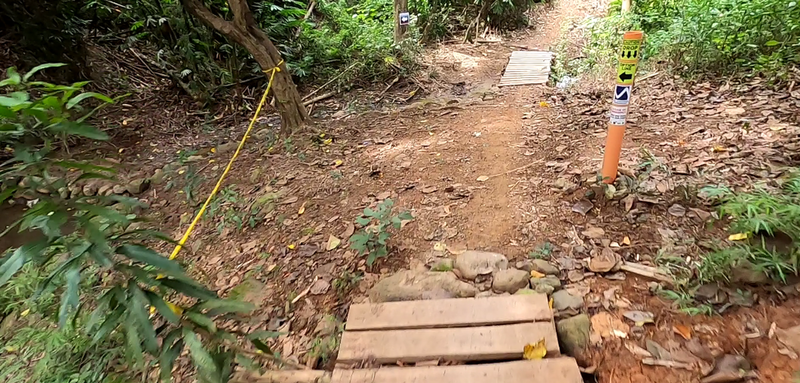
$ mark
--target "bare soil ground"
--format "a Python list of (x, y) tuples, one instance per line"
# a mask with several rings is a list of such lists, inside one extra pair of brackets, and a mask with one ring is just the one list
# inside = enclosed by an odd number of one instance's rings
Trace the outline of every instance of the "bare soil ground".
[[(599, 382), (699, 382), (701, 371), (644, 365), (630, 350), (652, 339), (678, 354), (689, 343), (672, 328), (692, 328), (690, 337), (712, 351), (744, 355), (753, 363), (763, 382), (790, 382), (800, 362), (791, 358), (770, 334), (770, 326), (785, 328), (800, 324), (798, 286), (751, 289), (759, 299), (729, 308), (722, 315), (689, 317), (649, 291), (649, 281), (629, 274), (622, 280), (612, 280), (584, 271), (584, 260), (609, 246), (624, 260), (650, 265), (664, 252), (691, 262), (708, 250), (702, 244), (726, 239), (721, 223), (713, 224), (711, 203), (696, 196), (700, 187), (722, 183), (739, 187), (771, 182), (797, 163), (800, 93), (791, 87), (774, 90), (760, 81), (721, 80), (717, 83), (690, 84), (661, 72), (636, 84), (620, 172), (632, 178), (630, 199), (605, 199), (603, 189), (593, 186), (602, 157), (611, 82), (589, 77), (566, 91), (547, 86), (495, 87), (511, 52), (523, 44), (530, 49), (551, 49), (565, 27), (605, 11), (603, 1), (561, 0), (537, 10), (531, 30), (518, 33), (503, 43), (471, 45), (445, 44), (427, 52), (425, 74), (378, 97), (377, 92), (359, 92), (315, 105), (316, 125), (288, 140), (274, 138), (268, 127), (277, 123), (274, 116), (263, 117), (226, 182), (227, 195), (194, 234), (181, 256), (191, 271), (225, 294), (233, 293), (260, 305), (247, 328), (290, 331), (275, 342), (283, 356), (314, 367), (331, 367), (334, 361), (310, 356), (317, 340), (314, 330), (325, 313), (344, 319), (348, 303), (365, 300), (365, 292), (376, 280), (396, 270), (425, 263), (432, 255), (457, 254), (465, 248), (503, 252), (513, 262), (551, 244), (550, 258), (560, 264), (572, 290), (584, 293), (590, 315), (606, 311), (619, 320), (627, 309), (653, 312), (656, 321), (628, 339), (613, 337), (596, 341), (583, 365), (595, 367)], [(131, 178), (164, 168), (165, 180), (146, 193), (155, 226), (179, 238), (221, 172), (246, 124), (232, 106), (214, 115), (197, 115), (186, 101), (141, 96), (106, 118), (126, 140), (108, 156), (128, 166)], [(393, 253), (370, 267), (347, 246), (355, 216), (391, 197), (399, 210), (410, 210), (415, 217), (393, 238)], [(581, 200), (593, 207), (585, 216), (572, 210)], [(336, 249), (326, 250), (330, 235), (343, 241)], [(604, 231), (593, 238), (582, 233), (594, 226)], [(267, 203), (269, 208), (251, 214), (255, 205)]]

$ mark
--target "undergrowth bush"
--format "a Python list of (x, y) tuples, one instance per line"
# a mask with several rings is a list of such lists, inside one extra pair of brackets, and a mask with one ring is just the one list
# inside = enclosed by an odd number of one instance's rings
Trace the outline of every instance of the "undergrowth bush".
[(697, 75), (707, 72), (727, 74), (744, 69), (760, 74), (779, 77), (785, 75), (789, 66), (800, 64), (800, 7), (796, 1), (754, 0), (644, 0), (635, 2), (634, 12), (639, 15), (644, 30), (648, 33), (646, 54), (664, 59), (688, 74)]

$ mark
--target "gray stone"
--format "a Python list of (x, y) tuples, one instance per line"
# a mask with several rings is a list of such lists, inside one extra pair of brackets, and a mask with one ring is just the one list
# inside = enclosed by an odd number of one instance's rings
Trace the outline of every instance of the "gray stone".
[(115, 185), (112, 189), (112, 191), (114, 194), (121, 195), (125, 193), (126, 191), (126, 187), (122, 185)]
[(546, 275), (558, 275), (560, 272), (559, 268), (542, 259), (536, 259), (531, 261), (531, 269)]
[(113, 184), (107, 183), (102, 185), (98, 188), (97, 195), (100, 196), (107, 196), (112, 194), (113, 192)]
[(436, 260), (431, 264), (431, 271), (435, 271), (439, 272), (446, 271), (452, 271), (454, 268), (454, 260), (450, 258), (440, 258)]
[(378, 282), (367, 292), (372, 303), (429, 299), (440, 299), (460, 297), (474, 297), (478, 292), (475, 287), (465, 282), (460, 281), (452, 272), (423, 272), (407, 270), (402, 270)]
[(590, 343), (590, 333), (591, 322), (589, 318), (586, 314), (582, 314), (576, 316), (558, 321), (556, 327), (559, 340), (563, 351), (568, 355), (575, 356), (581, 354)]
[(508, 260), (504, 255), (496, 253), (479, 251), (466, 251), (457, 257), (454, 264), (454, 268), (459, 271), (463, 278), (469, 280), (473, 280), (479, 275), (491, 274), (500, 270), (504, 270), (508, 268)]
[(313, 333), (318, 336), (324, 337), (333, 334), (337, 329), (339, 323), (336, 317), (332, 315), (328, 314), (321, 317), (315, 328)]
[(216, 153), (218, 154), (222, 154), (233, 151), (238, 147), (238, 143), (236, 142), (232, 142), (224, 144), (223, 144), (216, 147)]
[(166, 174), (164, 170), (160, 169), (156, 169), (151, 177), (150, 176), (151, 183), (155, 184), (159, 184), (163, 182), (166, 176)]
[(132, 181), (126, 185), (126, 190), (133, 195), (137, 195), (142, 193), (148, 189), (150, 185), (150, 180), (145, 178), (141, 178)]
[(551, 295), (555, 290), (553, 286), (547, 285), (541, 284), (543, 285), (537, 285), (533, 291), (537, 293), (548, 295)]
[(204, 158), (203, 156), (197, 155), (193, 155), (186, 158), (185, 162), (189, 163), (194, 162), (198, 162), (203, 160)]
[(503, 292), (514, 293), (520, 289), (528, 286), (529, 273), (523, 270), (511, 269), (501, 270), (494, 273), (493, 280), (492, 289), (497, 292)]
[(329, 282), (328, 282), (323, 279), (317, 279), (312, 285), (310, 289), (310, 293), (313, 295), (319, 295), (324, 294), (329, 290), (330, 286), (331, 286)]
[(581, 309), (584, 304), (583, 298), (579, 296), (575, 296), (571, 294), (565, 290), (560, 290), (552, 294), (553, 302), (553, 309), (559, 311), (571, 309), (576, 311)]
[(539, 286), (549, 286), (553, 288), (553, 291), (561, 289), (561, 281), (557, 277), (553, 276), (547, 276), (542, 278), (531, 278), (530, 283), (532, 288), (535, 289)]
[(68, 199), (70, 195), (70, 193), (69, 189), (65, 187), (62, 187), (58, 189), (58, 193), (61, 199)]
[(254, 137), (260, 140), (265, 140), (269, 135), (272, 129), (266, 128), (259, 130), (253, 134)]
[(769, 278), (764, 271), (758, 270), (752, 263), (747, 260), (740, 260), (737, 264), (732, 267), (731, 274), (731, 281), (735, 283), (756, 284), (763, 284), (768, 282)]
[(98, 186), (97, 183), (91, 182), (83, 186), (82, 189), (83, 195), (88, 196), (92, 196), (96, 195), (98, 190)]

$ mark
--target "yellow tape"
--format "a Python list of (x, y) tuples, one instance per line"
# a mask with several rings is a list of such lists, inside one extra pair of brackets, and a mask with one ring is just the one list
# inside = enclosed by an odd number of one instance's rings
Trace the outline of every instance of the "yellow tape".
[(174, 249), (169, 258), (171, 260), (176, 258), (205, 212), (208, 206), (218, 192), (226, 177), (244, 145), (250, 133), (265, 102), (272, 85), (275, 73), (280, 71), (280, 66), (285, 61), (281, 60), (275, 67), (264, 72), (271, 72), (268, 85), (263, 95), (253, 117), (250, 122), (248, 127), (237, 148), (213, 189), (179, 242)]

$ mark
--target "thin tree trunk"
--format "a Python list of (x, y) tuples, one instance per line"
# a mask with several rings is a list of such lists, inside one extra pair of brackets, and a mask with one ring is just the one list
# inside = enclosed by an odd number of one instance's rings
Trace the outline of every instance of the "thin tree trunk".
[(394, 0), (394, 18), (395, 22), (394, 29), (394, 39), (397, 44), (402, 41), (407, 31), (408, 27), (407, 25), (400, 25), (400, 13), (408, 12), (408, 0)]
[(276, 105), (282, 120), (282, 133), (288, 134), (303, 124), (308, 115), (286, 66), (282, 61), (280, 53), (266, 34), (256, 24), (245, 0), (227, 0), (234, 16), (232, 22), (215, 15), (199, 0), (181, 0), (186, 10), (201, 21), (243, 47), (252, 55), (269, 77), (273, 68), (279, 67), (280, 71), (275, 73), (271, 91), (277, 101)]

